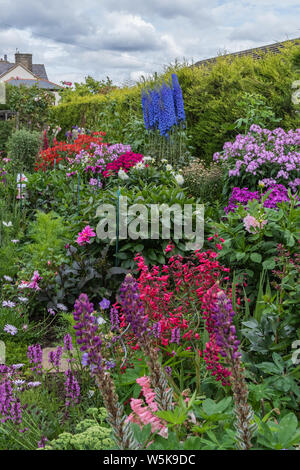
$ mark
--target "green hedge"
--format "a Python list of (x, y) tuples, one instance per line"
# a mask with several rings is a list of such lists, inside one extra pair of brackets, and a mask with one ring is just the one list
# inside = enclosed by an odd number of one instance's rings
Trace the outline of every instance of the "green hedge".
[(3, 121), (1, 119), (0, 124), (0, 152), (6, 152), (6, 144), (13, 131), (15, 128), (15, 123), (13, 120)]
[[(272, 107), (277, 117), (283, 118), (279, 125), (287, 130), (291, 128), (299, 127), (299, 114), (297, 115), (291, 101), (291, 83), (299, 76), (293, 65), (293, 59), (296, 53), (300, 51), (300, 47), (287, 43), (280, 54), (267, 53), (260, 60), (255, 60), (248, 56), (219, 57), (214, 65), (195, 67), (183, 67), (176, 71), (183, 91), (187, 120), (187, 129), (192, 139), (192, 143), (195, 148), (195, 155), (207, 161), (211, 160), (213, 153), (222, 149), (224, 142), (232, 139), (236, 133), (232, 124), (241, 117), (237, 102), (244, 92), (257, 93), (264, 96), (268, 105)], [(142, 84), (138, 84), (134, 87), (115, 90), (108, 95), (102, 95), (80, 98), (75, 101), (62, 104), (52, 109), (52, 118), (65, 130), (70, 129), (74, 124), (93, 129), (103, 129), (109, 131), (109, 139), (126, 142), (124, 128), (132, 116), (142, 117), (141, 99), (140, 101)], [(170, 69), (162, 78), (168, 79), (172, 72)]]

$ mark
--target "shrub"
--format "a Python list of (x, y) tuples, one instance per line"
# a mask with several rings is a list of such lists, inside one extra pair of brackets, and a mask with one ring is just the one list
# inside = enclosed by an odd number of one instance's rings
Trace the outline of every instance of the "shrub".
[(187, 167), (183, 171), (183, 175), (185, 183), (185, 186), (190, 194), (195, 197), (200, 197), (202, 201), (209, 201), (213, 202), (218, 196), (222, 191), (222, 179), (223, 173), (222, 169), (219, 164), (213, 163), (207, 168), (201, 161), (197, 159), (193, 162)]
[(9, 139), (7, 143), (7, 147), (9, 156), (13, 159), (16, 165), (21, 169), (25, 169), (30, 170), (33, 168), (36, 158), (41, 147), (42, 141), (40, 132), (35, 131), (31, 132), (24, 129), (22, 129), (13, 133)]
[(5, 152), (5, 147), (7, 142), (13, 131), (14, 124), (13, 121), (0, 121), (0, 155), (1, 153), (1, 152)]

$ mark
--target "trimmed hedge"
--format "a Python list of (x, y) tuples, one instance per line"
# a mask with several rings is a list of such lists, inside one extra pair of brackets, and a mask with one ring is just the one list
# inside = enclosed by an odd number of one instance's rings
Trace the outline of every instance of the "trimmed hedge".
[[(267, 103), (282, 120), (279, 125), (286, 130), (299, 127), (299, 118), (291, 101), (292, 83), (299, 75), (293, 64), (294, 57), (299, 53), (300, 47), (288, 42), (279, 54), (266, 53), (260, 60), (255, 60), (248, 56), (219, 57), (214, 65), (203, 65), (199, 67), (183, 67), (176, 70), (183, 93), (187, 120), (187, 129), (195, 149), (194, 155), (210, 162), (214, 152), (220, 150), (225, 142), (233, 139), (237, 132), (233, 127), (234, 122), (241, 117), (237, 102), (244, 92), (257, 93), (264, 96)], [(52, 109), (52, 118), (65, 131), (75, 125), (93, 129), (99, 129), (109, 131), (109, 140), (126, 142), (126, 136), (123, 129), (133, 116), (142, 117), (141, 96), (141, 90), (143, 86), (149, 86), (150, 82), (145, 85), (140, 83), (134, 87), (114, 90), (109, 95), (99, 95), (79, 98), (75, 101), (64, 103)], [(168, 80), (174, 70), (169, 70), (160, 78)]]

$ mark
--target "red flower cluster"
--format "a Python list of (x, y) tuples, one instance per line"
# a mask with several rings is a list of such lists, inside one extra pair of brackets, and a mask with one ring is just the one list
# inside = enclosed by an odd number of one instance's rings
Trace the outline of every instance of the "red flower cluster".
[(142, 161), (143, 159), (143, 155), (134, 153), (132, 152), (127, 152), (122, 155), (120, 155), (116, 160), (107, 163), (105, 171), (103, 171), (103, 176), (106, 178), (112, 175), (113, 174), (117, 174), (120, 169), (122, 169), (126, 172), (131, 168), (135, 166), (137, 163)]
[[(200, 341), (199, 333), (202, 316), (201, 312), (203, 297), (209, 288), (222, 279), (228, 279), (228, 269), (219, 264), (216, 258), (217, 254), (212, 249), (206, 252), (197, 251), (188, 260), (179, 255), (170, 257), (167, 264), (160, 269), (157, 265), (150, 269), (145, 263), (143, 257), (139, 255), (135, 258), (140, 274), (138, 279), (139, 293), (144, 306), (144, 310), (153, 329), (153, 334), (161, 346), (167, 346), (173, 343), (180, 344), (191, 350), (191, 343)], [(125, 326), (125, 321), (120, 325)], [(131, 349), (136, 349), (133, 345)]]
[(54, 166), (54, 161), (57, 163), (61, 161), (64, 161), (66, 157), (74, 157), (82, 150), (87, 150), (93, 153), (93, 146), (91, 146), (92, 143), (106, 145), (103, 142), (102, 136), (106, 136), (104, 132), (95, 132), (90, 135), (83, 134), (79, 134), (73, 143), (60, 142), (54, 141), (54, 146), (41, 151), (37, 160), (35, 168), (36, 172), (40, 169), (45, 171), (48, 168)]

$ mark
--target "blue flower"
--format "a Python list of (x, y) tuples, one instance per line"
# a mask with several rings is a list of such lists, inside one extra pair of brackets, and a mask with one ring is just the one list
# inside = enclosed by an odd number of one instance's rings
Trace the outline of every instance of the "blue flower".
[(184, 122), (185, 120), (184, 102), (183, 100), (182, 91), (176, 74), (172, 74), (173, 95), (174, 102), (175, 106), (176, 116), (178, 123), (180, 122)]

